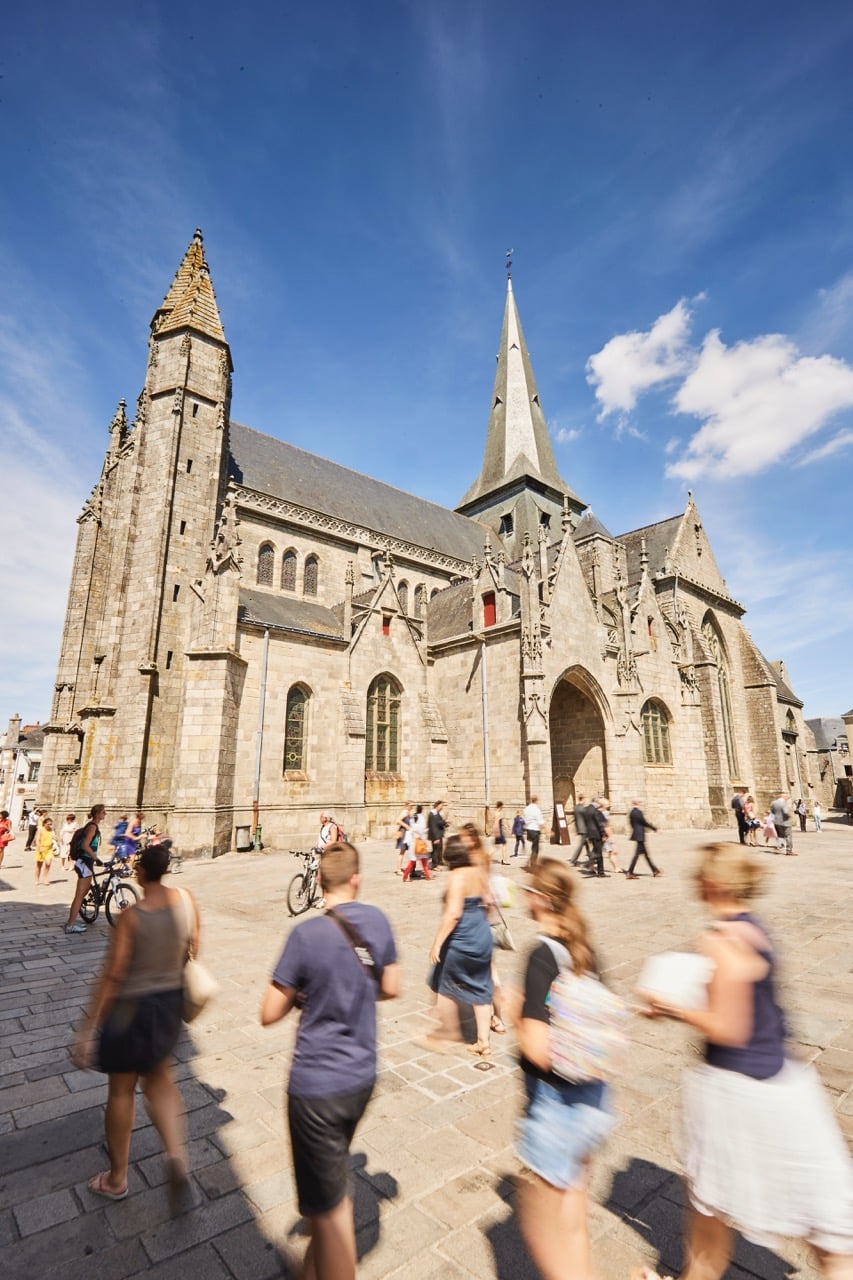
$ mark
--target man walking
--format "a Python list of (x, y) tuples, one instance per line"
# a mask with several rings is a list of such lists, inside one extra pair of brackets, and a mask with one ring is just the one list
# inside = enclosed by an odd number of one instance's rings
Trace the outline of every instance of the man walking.
[(640, 801), (635, 799), (629, 815), (629, 820), (631, 824), (631, 838), (636, 845), (634, 854), (625, 877), (630, 880), (640, 879), (635, 873), (636, 864), (641, 856), (645, 858), (655, 878), (659, 877), (662, 873), (654, 864), (648, 852), (645, 841), (645, 830), (657, 831), (656, 827), (646, 819), (640, 807)]
[(731, 807), (735, 814), (737, 825), (740, 844), (745, 844), (747, 831), (746, 820), (744, 812), (746, 789), (739, 786), (736, 790), (731, 802)]
[(444, 801), (440, 800), (435, 803), (428, 816), (427, 825), (428, 837), (431, 843), (431, 869), (436, 870), (443, 862), (443, 842), (447, 824), (443, 811), (444, 807)]
[(775, 822), (777, 837), (777, 848), (780, 853), (784, 843), (786, 856), (796, 856), (793, 850), (793, 833), (791, 821), (791, 812), (788, 795), (784, 791), (780, 791), (776, 799), (771, 803), (770, 810)]
[(400, 987), (395, 941), (387, 918), (377, 908), (357, 901), (360, 880), (358, 851), (343, 842), (330, 844), (321, 857), (320, 878), (328, 907), (325, 914), (296, 925), (289, 936), (261, 1005), (261, 1023), (266, 1027), (284, 1018), (297, 1005), (301, 1011), (288, 1088), (288, 1118), (299, 1207), (308, 1224), (311, 1237), (303, 1272), (319, 1280), (354, 1280), (356, 1273), (356, 1243), (352, 1201), (348, 1189), (350, 1143), (374, 1088), (376, 1076), (376, 1000), (397, 997)]
[(583, 794), (578, 794), (576, 803), (573, 810), (573, 816), (578, 837), (578, 845), (573, 855), (569, 860), (571, 865), (576, 866), (582, 852), (586, 851), (588, 860), (590, 856), (590, 846), (587, 834), (585, 798)]
[(603, 864), (603, 846), (607, 833), (607, 822), (596, 797), (587, 807), (584, 813), (587, 839), (590, 848), (589, 857), (589, 875), (598, 878), (607, 878)]
[(40, 822), (41, 812), (38, 808), (34, 808), (28, 812), (27, 821), (27, 839), (25, 845), (25, 850), (28, 851), (32, 849)]
[(530, 844), (530, 853), (526, 869), (533, 870), (538, 860), (540, 836), (544, 820), (542, 812), (538, 805), (538, 797), (534, 795), (524, 810), (524, 822), (526, 837)]

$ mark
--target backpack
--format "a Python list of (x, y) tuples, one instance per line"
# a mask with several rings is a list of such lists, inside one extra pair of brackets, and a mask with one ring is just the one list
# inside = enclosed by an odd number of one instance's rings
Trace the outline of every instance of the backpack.
[(77, 828), (73, 834), (70, 843), (70, 857), (73, 862), (81, 858), (85, 861), (90, 861), (88, 855), (84, 853), (82, 848), (84, 835), (90, 823), (86, 822), (83, 826)]
[(549, 1014), (552, 1070), (565, 1080), (576, 1083), (592, 1080), (611, 1080), (619, 1073), (629, 1046), (627, 1031), (628, 1013), (623, 1001), (592, 974), (575, 975), (565, 962), (565, 948), (555, 940), (543, 937), (561, 969), (551, 985), (546, 1001)]
[(330, 822), (333, 832), (333, 841), (338, 842), (347, 843), (347, 836), (343, 828), (331, 817)]

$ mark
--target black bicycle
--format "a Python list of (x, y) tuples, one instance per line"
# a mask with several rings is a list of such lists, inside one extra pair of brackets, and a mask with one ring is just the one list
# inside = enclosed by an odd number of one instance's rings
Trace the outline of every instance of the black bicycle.
[(319, 879), (320, 858), (317, 849), (306, 851), (290, 851), (291, 855), (303, 859), (305, 864), (303, 871), (297, 873), (291, 880), (287, 890), (287, 904), (291, 915), (295, 916), (303, 913), (313, 906), (320, 908), (326, 906)]
[(114, 927), (119, 914), (139, 900), (140, 894), (136, 886), (123, 878), (127, 873), (121, 870), (115, 858), (101, 864), (104, 870), (100, 880), (94, 867), (91, 885), (82, 901), (79, 913), (84, 921), (91, 924), (97, 919), (101, 906), (104, 906), (107, 919), (110, 925)]

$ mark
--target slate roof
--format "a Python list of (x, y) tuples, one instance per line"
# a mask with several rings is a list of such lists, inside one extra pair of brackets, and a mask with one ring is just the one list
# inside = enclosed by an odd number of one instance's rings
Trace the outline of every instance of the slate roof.
[(428, 622), (429, 644), (472, 633), (474, 583), (470, 579), (441, 590), (429, 603)]
[(486, 528), (478, 522), (246, 426), (231, 421), (229, 474), (238, 484), (365, 527), (375, 533), (399, 539), (468, 562), (475, 555), (482, 559)]
[(664, 565), (666, 549), (672, 550), (683, 518), (681, 514), (617, 536), (617, 540), (625, 545), (627, 556), (627, 575), (629, 584), (634, 584), (640, 581), (642, 575), (640, 560), (643, 537), (645, 539), (649, 573), (652, 578)]
[(577, 524), (573, 532), (573, 540), (577, 543), (587, 538), (597, 535), (613, 540), (613, 536), (589, 507)]
[(839, 737), (847, 738), (847, 729), (842, 718), (838, 717), (822, 717), (806, 720), (806, 723), (813, 733), (817, 750), (829, 750)]
[(155, 317), (155, 329), (158, 333), (174, 331), (184, 328), (192, 328), (224, 343), (225, 338), (207, 262), (205, 258), (201, 231), (197, 229), (165, 298)]
[(780, 701), (788, 702), (799, 707), (803, 707), (804, 703), (798, 698), (784, 679), (778, 669), (778, 663), (770, 661), (769, 666), (774, 678), (776, 684), (778, 697)]
[(43, 727), (39, 724), (34, 725), (24, 725), (21, 730), (18, 742), (18, 746), (25, 750), (42, 750), (44, 743), (44, 732)]
[(248, 588), (241, 588), (239, 594), (238, 623), (253, 624), (294, 633), (339, 640), (343, 640), (343, 627), (333, 611), (315, 603)]

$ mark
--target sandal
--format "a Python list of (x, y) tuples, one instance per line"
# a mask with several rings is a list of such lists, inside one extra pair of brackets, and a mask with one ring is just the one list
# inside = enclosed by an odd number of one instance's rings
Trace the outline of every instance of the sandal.
[(95, 1194), (99, 1195), (110, 1200), (122, 1200), (128, 1196), (128, 1187), (127, 1183), (122, 1190), (118, 1191), (109, 1187), (106, 1183), (110, 1171), (104, 1171), (94, 1176), (87, 1184), (88, 1189)]
[(492, 1052), (489, 1044), (478, 1042), (474, 1044), (466, 1046), (467, 1051), (474, 1056), (483, 1057), (490, 1057)]
[(496, 1034), (502, 1035), (506, 1033), (506, 1028), (500, 1017), (493, 1015), (491, 1019), (490, 1026), (491, 1031)]

